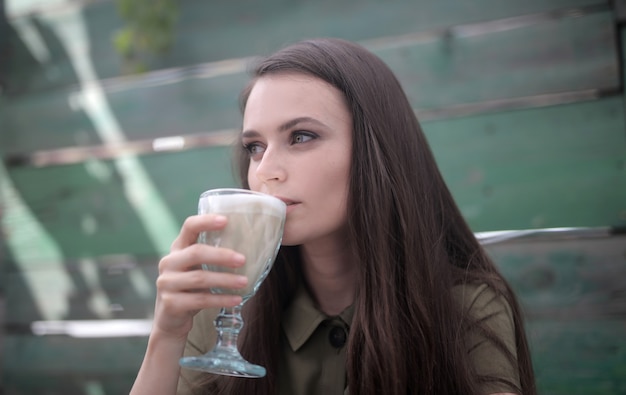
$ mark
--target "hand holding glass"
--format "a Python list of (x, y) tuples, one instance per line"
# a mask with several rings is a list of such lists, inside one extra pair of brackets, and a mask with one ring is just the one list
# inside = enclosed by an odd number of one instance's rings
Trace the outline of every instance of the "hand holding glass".
[(215, 288), (210, 291), (214, 293), (242, 295), (242, 301), (240, 305), (230, 308), (222, 308), (214, 323), (218, 333), (216, 346), (213, 350), (202, 356), (181, 358), (180, 365), (187, 368), (218, 374), (245, 377), (263, 377), (266, 373), (265, 368), (248, 362), (240, 355), (237, 346), (237, 338), (243, 323), (240, 312), (244, 303), (254, 295), (262, 282), (270, 271), (281, 243), (287, 207), (283, 201), (269, 195), (242, 189), (217, 189), (204, 192), (199, 199), (198, 214), (219, 214), (228, 217), (228, 222), (224, 229), (217, 231), (200, 233), (199, 242), (218, 247), (229, 248), (246, 256), (246, 264), (242, 267), (234, 269), (216, 265), (202, 265), (205, 270), (217, 272), (229, 272), (247, 276), (249, 283), (248, 287), (238, 290)]

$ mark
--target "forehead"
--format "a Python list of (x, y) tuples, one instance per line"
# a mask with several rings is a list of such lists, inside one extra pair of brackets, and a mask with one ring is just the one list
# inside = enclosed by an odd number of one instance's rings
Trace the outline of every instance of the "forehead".
[(249, 94), (244, 111), (244, 122), (267, 118), (271, 116), (279, 116), (284, 118), (306, 116), (317, 118), (336, 118), (343, 121), (351, 121), (351, 116), (348, 110), (343, 93), (333, 86), (325, 81), (316, 77), (304, 74), (292, 73), (282, 73), (262, 76), (256, 80)]

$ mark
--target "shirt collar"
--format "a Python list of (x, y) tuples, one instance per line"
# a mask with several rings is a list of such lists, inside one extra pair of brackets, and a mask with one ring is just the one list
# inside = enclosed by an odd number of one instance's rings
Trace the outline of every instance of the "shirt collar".
[[(291, 347), (294, 352), (304, 345), (322, 321), (331, 318), (318, 310), (304, 285), (300, 284), (290, 304), (284, 312), (281, 324)], [(354, 305), (350, 305), (338, 316), (346, 325), (349, 329), (354, 313)]]

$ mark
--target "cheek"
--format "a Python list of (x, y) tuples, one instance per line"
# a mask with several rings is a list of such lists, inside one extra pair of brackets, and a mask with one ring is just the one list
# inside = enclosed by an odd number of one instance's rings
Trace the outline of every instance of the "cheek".
[(349, 163), (342, 161), (336, 161), (334, 162), (330, 162), (323, 176), (318, 179), (321, 185), (325, 185), (323, 195), (326, 199), (327, 205), (330, 208), (338, 215), (344, 216), (346, 211), (349, 187)]
[(251, 163), (248, 167), (247, 176), (247, 180), (250, 190), (254, 191), (258, 191), (259, 185), (258, 179), (254, 176), (254, 171), (253, 166)]
[(326, 173), (329, 184), (332, 184), (334, 189), (335, 188), (339, 190), (348, 189), (349, 181), (350, 167), (351, 163), (349, 157), (345, 158), (340, 156), (341, 160), (337, 160), (329, 163), (328, 168)]

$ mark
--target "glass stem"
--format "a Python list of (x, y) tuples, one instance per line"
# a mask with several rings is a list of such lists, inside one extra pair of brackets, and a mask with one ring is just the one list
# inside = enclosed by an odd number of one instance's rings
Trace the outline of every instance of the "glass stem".
[(222, 308), (215, 320), (214, 324), (217, 331), (217, 342), (215, 348), (216, 352), (232, 354), (240, 354), (237, 350), (237, 342), (239, 333), (244, 324), (241, 315), (242, 305), (232, 307)]

